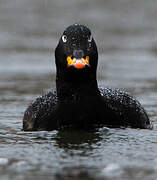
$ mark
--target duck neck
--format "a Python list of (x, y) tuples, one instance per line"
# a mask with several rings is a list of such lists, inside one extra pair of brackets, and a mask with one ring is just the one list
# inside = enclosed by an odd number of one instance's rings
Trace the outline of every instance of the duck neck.
[(92, 96), (96, 96), (100, 94), (97, 84), (96, 75), (90, 75), (90, 76), (87, 74), (79, 74), (79, 76), (66, 75), (62, 76), (60, 75), (56, 77), (56, 82), (57, 96), (59, 101), (63, 101), (70, 100), (75, 102), (78, 100), (80, 100), (86, 97)]

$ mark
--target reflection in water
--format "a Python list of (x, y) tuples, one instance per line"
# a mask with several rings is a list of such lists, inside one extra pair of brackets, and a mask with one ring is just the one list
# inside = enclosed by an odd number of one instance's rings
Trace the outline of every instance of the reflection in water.
[[(55, 179), (59, 180), (64, 179), (71, 179), (82, 180), (86, 179), (125, 180), (139, 179), (146, 180), (156, 180), (157, 174), (157, 125), (157, 73), (156, 69), (157, 65), (156, 57), (157, 38), (156, 23), (157, 15), (156, 11), (157, 7), (157, 0), (146, 1), (114, 0), (106, 1), (96, 0), (82, 0), (78, 1), (66, 0), (56, 0), (58, 1), (46, 0), (42, 1), (36, 0), (4, 0), (0, 2), (0, 169), (1, 179), (8, 180), (18, 180), (25, 179), (30, 180)], [(59, 38), (64, 28), (76, 22), (84, 24), (90, 27), (93, 35), (97, 42), (99, 54), (98, 75), (98, 82), (100, 86), (117, 88), (124, 88), (137, 97), (139, 101), (143, 104), (154, 123), (154, 130), (150, 131), (146, 130), (138, 130), (128, 129), (124, 130), (116, 129), (102, 129), (86, 132), (82, 131), (38, 132), (25, 132), (21, 131), (23, 113), (27, 106), (31, 102), (39, 95), (43, 94), (51, 88), (55, 88), (55, 75), (54, 50), (58, 42)]]
[[(96, 130), (90, 131), (72, 130), (68, 131), (68, 130), (66, 131), (59, 131), (55, 139), (56, 140), (56, 144), (59, 148), (63, 148), (65, 150), (73, 150), (71, 149), (79, 150), (83, 150), (90, 151), (95, 148), (102, 139), (101, 135), (101, 131)], [(106, 133), (104, 129), (104, 134), (108, 135), (108, 130), (106, 127)]]
[[(74, 156), (79, 156), (81, 160), (84, 156), (85, 160), (87, 157), (91, 159), (90, 155), (93, 154), (94, 156), (94, 154), (93, 150), (99, 148), (97, 147), (101, 146), (101, 140), (105, 140), (105, 136), (108, 140), (110, 134), (108, 128), (103, 128), (99, 129), (85, 131), (81, 130), (69, 130), (71, 131), (65, 130), (57, 132), (55, 139), (55, 143), (58, 148), (63, 149), (66, 154), (69, 154), (70, 158), (74, 158)], [(61, 172), (56, 173), (56, 176), (55, 176), (57, 180), (61, 179), (70, 180), (68, 179), (88, 180), (92, 180), (97, 179), (94, 173), (97, 173), (98, 171), (96, 164), (91, 166), (92, 167), (88, 167), (81, 165), (76, 166), (78, 165), (77, 161), (74, 166), (70, 167), (64, 167)]]

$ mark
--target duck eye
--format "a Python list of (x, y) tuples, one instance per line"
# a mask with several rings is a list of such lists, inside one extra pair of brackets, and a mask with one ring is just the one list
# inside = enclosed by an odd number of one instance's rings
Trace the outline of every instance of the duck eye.
[(88, 38), (88, 42), (91, 42), (92, 40), (92, 36), (91, 34)]
[(68, 36), (64, 35), (62, 37), (63, 42), (67, 42), (67, 37)]

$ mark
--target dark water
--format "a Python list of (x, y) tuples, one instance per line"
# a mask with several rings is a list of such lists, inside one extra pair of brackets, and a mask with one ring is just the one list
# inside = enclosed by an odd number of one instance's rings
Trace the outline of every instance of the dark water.
[[(59, 0), (55, 1), (47, 0), (0, 0), (0, 179), (5, 180), (12, 179), (25, 179), (29, 180), (38, 179), (55, 179), (60, 180), (64, 179), (89, 180), (97, 179), (108, 180), (136, 179), (149, 180), (157, 180), (157, 87), (157, 0), (151, 0), (147, 1), (141, 0), (96, 0), (82, 0), (78, 1), (72, 0)], [(21, 131), (23, 113), (30, 102), (40, 95), (55, 87), (55, 80), (54, 49), (64, 28), (76, 22), (86, 24), (92, 29), (93, 35), (98, 45), (99, 53), (98, 79), (101, 86), (116, 87), (125, 89), (137, 98), (146, 109), (154, 125), (154, 130), (116, 129), (109, 129), (105, 128), (92, 132), (59, 132), (55, 131), (51, 132), (25, 132)]]

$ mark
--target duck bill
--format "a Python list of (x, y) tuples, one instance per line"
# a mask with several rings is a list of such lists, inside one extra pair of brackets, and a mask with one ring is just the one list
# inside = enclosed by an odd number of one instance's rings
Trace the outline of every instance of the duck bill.
[(76, 57), (72, 58), (69, 56), (67, 58), (67, 66), (70, 67), (72, 66), (73, 67), (77, 69), (82, 69), (88, 66), (90, 66), (89, 63), (89, 56), (87, 56), (84, 58), (74, 58)]

